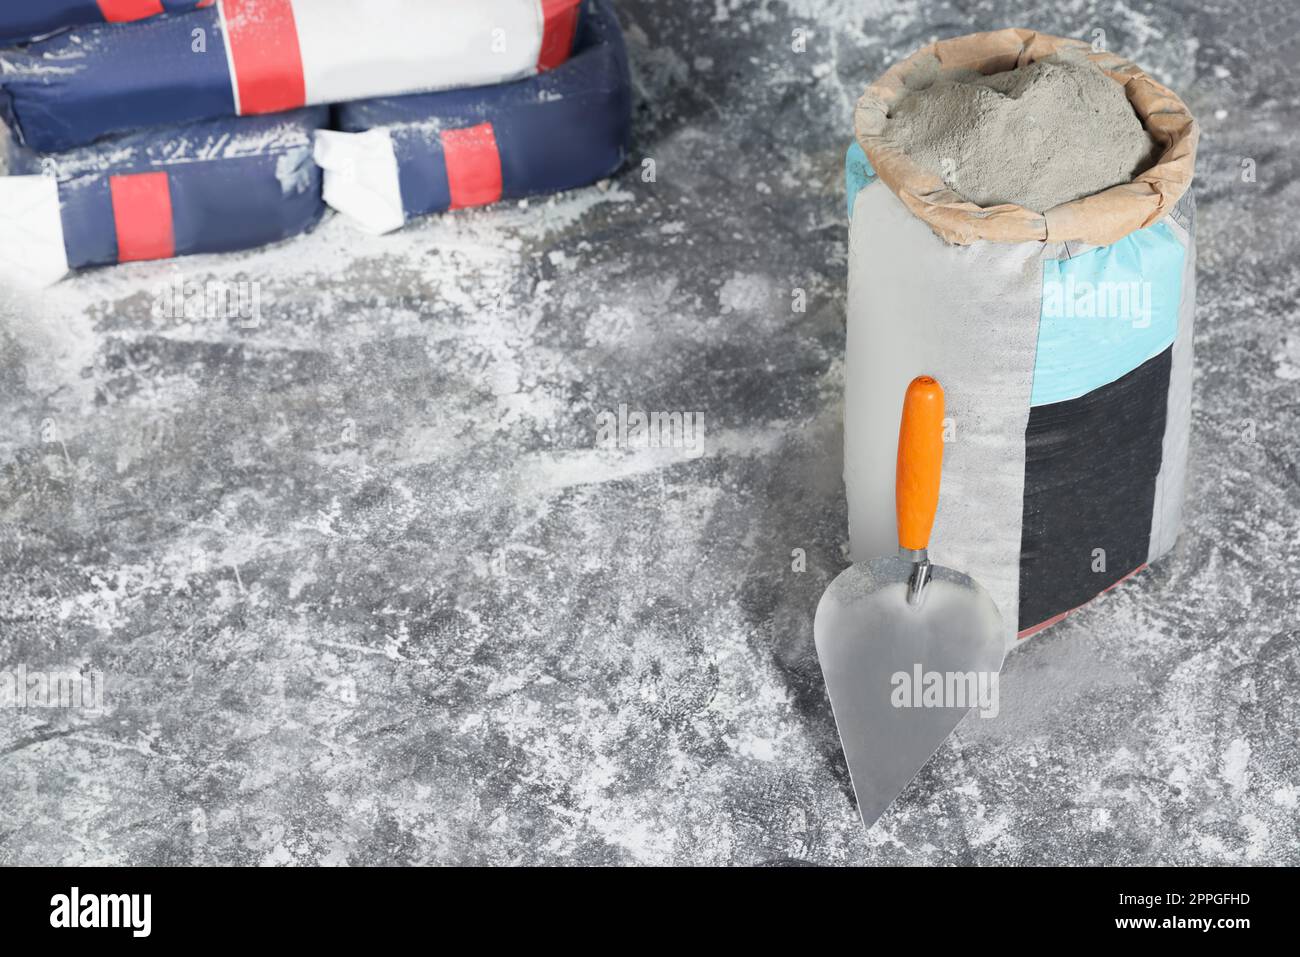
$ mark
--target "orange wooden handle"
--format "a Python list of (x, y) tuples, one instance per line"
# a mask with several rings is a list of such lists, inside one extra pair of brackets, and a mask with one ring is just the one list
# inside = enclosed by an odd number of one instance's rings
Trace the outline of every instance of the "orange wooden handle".
[(896, 479), (896, 512), (900, 548), (914, 550), (927, 549), (938, 503), (943, 452), (944, 392), (939, 383), (930, 376), (919, 376), (910, 383), (906, 392), (900, 424)]

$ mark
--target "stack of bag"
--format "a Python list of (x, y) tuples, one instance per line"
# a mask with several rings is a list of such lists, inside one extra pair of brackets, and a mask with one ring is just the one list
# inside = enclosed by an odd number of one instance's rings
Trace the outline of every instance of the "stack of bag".
[(248, 248), (311, 229), (328, 203), (368, 231), (396, 229), (412, 216), (585, 185), (612, 173), (624, 162), (630, 129), (631, 96), (625, 48), (608, 0), (292, 0), (44, 0), (0, 13), (0, 60), (0, 116), (6, 128), (0, 182), (0, 273), (44, 284), (83, 266)]

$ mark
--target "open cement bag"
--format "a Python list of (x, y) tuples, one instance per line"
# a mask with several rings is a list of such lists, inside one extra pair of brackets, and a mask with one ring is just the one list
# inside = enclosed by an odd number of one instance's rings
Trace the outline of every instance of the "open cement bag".
[(0, 176), (0, 278), (7, 282), (42, 285), (56, 281), (70, 270), (95, 265), (242, 249), (280, 240), (309, 229), (323, 213), (320, 172), (311, 159), (312, 132), (328, 118), (322, 106), (273, 116), (214, 120), (179, 129), (153, 130), (124, 135), (81, 149), (41, 156), (19, 149), (7, 159), (12, 175)]
[(44, 36), (69, 27), (100, 23), (116, 23), (140, 20), (165, 13), (184, 12), (212, 5), (216, 0), (5, 0), (0, 6), (0, 46), (6, 46)]
[(581, 16), (571, 59), (554, 70), (511, 83), (447, 92), (355, 101), (336, 108), (335, 121), (342, 131), (320, 131), (316, 141), (316, 160), (324, 169), (325, 201), (365, 230), (378, 233), (398, 228), (411, 216), (584, 186), (618, 170), (627, 155), (631, 118), (631, 88), (622, 34), (608, 0), (589, 0)]
[[(934, 43), (891, 68), (861, 97), (856, 114), (857, 137), (847, 161), (850, 225), (845, 414), (845, 472), (853, 559), (895, 553), (894, 481), (900, 410), (907, 383), (918, 374), (934, 375), (945, 386), (949, 423), (940, 500), (931, 543), (932, 560), (968, 574), (985, 587), (1001, 611), (1009, 644), (1054, 622), (1171, 549), (1178, 533), (1189, 432), (1195, 261), (1192, 176), (1198, 127), (1176, 95), (1116, 55), (1090, 52), (1083, 43), (1021, 30), (1004, 30)], [(1038, 213), (1018, 205), (975, 206), (893, 147), (881, 121), (920, 81), (920, 70), (1002, 72), (1068, 49), (1084, 53), (1118, 83), (1159, 149), (1155, 164), (1133, 181)]]
[(0, 54), (0, 106), (28, 146), (47, 153), (86, 144), (108, 133), (234, 115), (260, 114), (363, 98), (498, 83), (550, 69), (567, 60), (576, 26), (579, 0), (400, 0), (361, 4), (343, 0), (219, 0), (214, 6), (128, 25), (89, 26)]

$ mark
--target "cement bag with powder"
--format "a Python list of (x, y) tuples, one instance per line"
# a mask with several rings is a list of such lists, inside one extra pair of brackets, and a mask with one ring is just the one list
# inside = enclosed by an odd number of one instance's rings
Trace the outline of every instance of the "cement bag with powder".
[(363, 98), (502, 82), (552, 68), (567, 60), (576, 24), (578, 0), (404, 0), (369, 4), (342, 0), (218, 0), (217, 4), (182, 15), (158, 17), (137, 23), (87, 26), (18, 49), (0, 51), (0, 107), (28, 146), (47, 153), (86, 144), (109, 133), (235, 115), (261, 114)]
[[(888, 70), (862, 97), (855, 112), (856, 139), (847, 160), (850, 218), (845, 418), (845, 473), (853, 558), (859, 560), (895, 551), (894, 478), (898, 423), (904, 391), (912, 376), (931, 373), (945, 386), (950, 424), (938, 513), (931, 541), (933, 560), (971, 575), (991, 593), (1007, 627), (1008, 644), (1056, 621), (1171, 549), (1178, 533), (1189, 434), (1193, 311), (1195, 293), (1192, 176), (1198, 128), (1183, 102), (1132, 64), (1074, 41), (1021, 30), (1004, 30), (934, 43)], [(1154, 143), (1149, 168), (1128, 182), (1039, 211), (1011, 202), (972, 203), (961, 196), (964, 156), (928, 170), (901, 149), (889, 119), (908, 95), (945, 77), (1003, 73), (1051, 57), (1071, 57), (1097, 64), (1124, 94)], [(946, 132), (933, 123), (923, 136)], [(974, 81), (1006, 88), (1005, 80)], [(1025, 139), (1006, 148), (1028, 149)]]
[(145, 19), (165, 13), (184, 12), (211, 5), (216, 0), (5, 0), (0, 11), (0, 46), (7, 46), (45, 36), (66, 28), (88, 24), (128, 22)]
[(316, 160), (324, 169), (325, 201), (368, 232), (387, 232), (418, 215), (584, 186), (611, 174), (625, 162), (630, 134), (632, 100), (626, 52), (619, 25), (607, 0), (587, 0), (582, 13), (571, 59), (554, 70), (510, 83), (458, 91), (356, 101), (338, 107), (334, 116), (340, 131), (320, 131), (316, 141)]
[(71, 270), (95, 265), (242, 249), (277, 241), (308, 230), (323, 213), (320, 172), (311, 159), (312, 132), (327, 120), (327, 109), (320, 107), (271, 116), (214, 120), (174, 130), (154, 130), (124, 135), (82, 149), (40, 156), (20, 148), (7, 158), (12, 175), (0, 176), (0, 278), (9, 282), (41, 285), (55, 281)]

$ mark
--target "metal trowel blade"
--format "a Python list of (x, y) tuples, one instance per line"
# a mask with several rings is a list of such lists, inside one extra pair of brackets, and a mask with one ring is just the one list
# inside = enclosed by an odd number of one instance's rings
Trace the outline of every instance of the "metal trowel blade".
[[(818, 605), (814, 628), (815, 643), (863, 823), (868, 829), (908, 785), (979, 698), (980, 681), (996, 695), (996, 677), (1003, 663), (1004, 645), (1000, 615), (987, 593), (968, 576), (935, 564), (919, 607), (908, 603), (907, 594), (913, 563), (893, 557), (851, 565), (833, 580)], [(962, 687), (966, 698), (947, 695), (942, 706), (925, 706), (924, 684), (934, 672), (943, 677), (945, 689)]]

